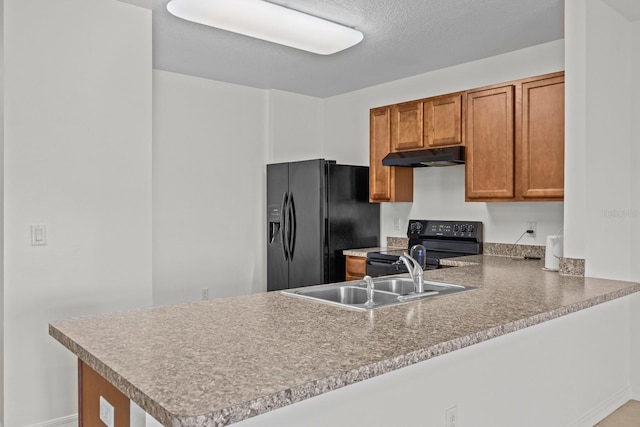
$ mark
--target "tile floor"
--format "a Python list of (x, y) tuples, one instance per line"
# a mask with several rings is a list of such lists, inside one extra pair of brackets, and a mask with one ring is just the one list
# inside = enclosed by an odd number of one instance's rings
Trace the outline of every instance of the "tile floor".
[(613, 413), (599, 423), (594, 427), (640, 427), (640, 401), (631, 400), (619, 408)]

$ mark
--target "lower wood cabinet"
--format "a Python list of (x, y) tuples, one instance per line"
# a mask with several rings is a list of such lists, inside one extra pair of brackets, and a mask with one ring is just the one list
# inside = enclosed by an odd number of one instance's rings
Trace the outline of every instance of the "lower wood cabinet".
[(346, 256), (346, 281), (362, 280), (366, 274), (366, 258), (362, 257), (350, 256)]
[(79, 359), (78, 361), (78, 395), (79, 427), (85, 427), (102, 426), (106, 425), (100, 419), (100, 398), (104, 399), (109, 405), (113, 407), (114, 423), (115, 427), (130, 427), (130, 402), (128, 398), (99, 374)]

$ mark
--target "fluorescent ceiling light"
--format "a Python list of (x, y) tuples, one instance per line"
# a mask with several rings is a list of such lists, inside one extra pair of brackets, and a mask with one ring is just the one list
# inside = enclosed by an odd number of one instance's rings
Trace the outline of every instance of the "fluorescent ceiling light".
[(177, 17), (190, 21), (257, 38), (311, 52), (324, 55), (332, 54), (348, 48), (360, 42), (363, 38), (363, 34), (359, 31), (310, 15), (281, 6), (261, 0), (171, 0), (167, 5), (167, 10)]

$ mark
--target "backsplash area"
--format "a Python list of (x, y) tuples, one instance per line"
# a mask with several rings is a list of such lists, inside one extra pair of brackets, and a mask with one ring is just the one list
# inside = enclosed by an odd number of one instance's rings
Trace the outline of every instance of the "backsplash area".
[(408, 248), (408, 245), (409, 239), (405, 237), (387, 237), (387, 247), (390, 248), (399, 248), (404, 249)]
[(546, 236), (560, 234), (563, 227), (564, 209), (564, 202), (503, 202), (497, 203), (465, 202), (465, 171), (463, 165), (443, 168), (422, 168), (414, 169), (414, 203), (381, 203), (381, 242), (385, 241), (386, 236), (405, 236), (409, 219), (480, 221), (484, 227), (484, 242), (512, 244), (519, 238), (526, 229), (528, 222), (536, 222), (536, 237), (523, 236), (519, 243), (526, 245), (546, 246)]
[[(494, 243), (486, 242), (483, 245), (483, 255), (505, 256), (524, 257), (524, 256), (537, 257), (544, 259), (545, 255), (545, 246), (534, 245)], [(387, 248), (395, 248), (408, 249), (409, 239), (404, 237), (387, 237)]]
[(501, 256), (524, 257), (526, 256), (531, 257), (538, 257), (544, 260), (545, 254), (545, 246), (531, 245), (496, 243), (485, 242), (483, 245), (483, 254), (488, 255)]

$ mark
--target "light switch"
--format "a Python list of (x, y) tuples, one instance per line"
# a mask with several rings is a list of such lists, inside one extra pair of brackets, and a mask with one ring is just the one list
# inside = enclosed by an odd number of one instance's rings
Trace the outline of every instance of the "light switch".
[(100, 396), (99, 398), (100, 408), (100, 420), (108, 427), (114, 427), (114, 408), (104, 397)]
[(46, 225), (42, 224), (31, 224), (31, 242), (32, 246), (46, 245)]

